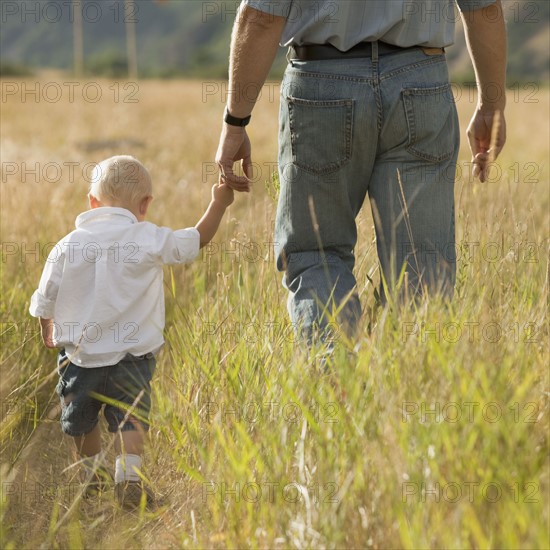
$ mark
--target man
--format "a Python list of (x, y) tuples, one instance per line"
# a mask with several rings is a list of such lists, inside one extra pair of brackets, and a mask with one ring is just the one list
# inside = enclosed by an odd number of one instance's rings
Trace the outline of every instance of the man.
[[(351, 335), (361, 314), (353, 270), (357, 233), (355, 219), (368, 193), (376, 228), (377, 250), (382, 270), (382, 291), (400, 289), (411, 296), (429, 292), (451, 297), (455, 278), (454, 201), (453, 190), (459, 143), (458, 119), (449, 83), (444, 51), (453, 41), (455, 13), (453, 0), (285, 1), (243, 0), (234, 28), (231, 45), (229, 95), (216, 159), (224, 179), (234, 190), (248, 190), (251, 171), (251, 146), (245, 129), (257, 98), (251, 91), (260, 91), (270, 69), (279, 43), (289, 47), (289, 63), (282, 83), (279, 140), (279, 172), (281, 188), (277, 212), (275, 242), (278, 269), (285, 271), (284, 284), (289, 291), (288, 307), (292, 321), (310, 341), (315, 334), (323, 336), (334, 315)], [(500, 0), (457, 0), (478, 85), (478, 102), (467, 132), (474, 162), (474, 175), (485, 181), (489, 162), (497, 157), (504, 145), (506, 133), (504, 116), (505, 98), (506, 32)], [(245, 176), (234, 175), (233, 163), (241, 160)]]

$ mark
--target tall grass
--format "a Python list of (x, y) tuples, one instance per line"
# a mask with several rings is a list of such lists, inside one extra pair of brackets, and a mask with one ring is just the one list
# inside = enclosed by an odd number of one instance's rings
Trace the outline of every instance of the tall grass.
[[(77, 94), (73, 102), (22, 101), (18, 94), (2, 105), (2, 361), (1, 366), (2, 548), (217, 548), (258, 547), (267, 548), (406, 547), (544, 548), (550, 546), (548, 498), (548, 180), (547, 149), (548, 91), (539, 91), (535, 105), (511, 96), (508, 107), (509, 141), (487, 185), (472, 181), (467, 171), (468, 152), (463, 144), (456, 191), (459, 264), (456, 297), (450, 308), (434, 300), (397, 308), (377, 309), (373, 293), (378, 274), (370, 212), (360, 213), (357, 277), (365, 313), (359, 341), (350, 343), (339, 333), (334, 355), (325, 363), (321, 349), (308, 350), (296, 342), (286, 314), (286, 296), (275, 268), (271, 243), (276, 193), (269, 168), (276, 160), (276, 104), (266, 92), (250, 126), (258, 178), (250, 196), (238, 196), (213, 243), (193, 265), (166, 269), (167, 344), (158, 362), (144, 472), (160, 500), (160, 509), (130, 514), (118, 510), (109, 492), (96, 502), (79, 502), (68, 515), (79, 490), (75, 468), (70, 468), (69, 443), (63, 438), (57, 421), (54, 354), (45, 350), (27, 313), (29, 298), (38, 281), (48, 246), (71, 230), (75, 215), (86, 208), (83, 165), (117, 153), (132, 153), (151, 169), (155, 188), (150, 221), (175, 228), (194, 224), (208, 201), (216, 146), (224, 96), (204, 96), (205, 85), (198, 82), (140, 82), (136, 103), (115, 102), (111, 82), (98, 81), (103, 99), (91, 104)], [(463, 129), (474, 106), (464, 98), (457, 101)], [(48, 162), (63, 167), (59, 182), (51, 173), (42, 173)], [(21, 174), (22, 163), (33, 167), (40, 162), (40, 177)], [(72, 179), (66, 162), (78, 162)]]

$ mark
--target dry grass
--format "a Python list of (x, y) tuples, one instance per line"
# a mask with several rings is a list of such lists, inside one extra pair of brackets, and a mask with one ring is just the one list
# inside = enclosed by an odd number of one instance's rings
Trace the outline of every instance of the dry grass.
[[(194, 82), (140, 82), (135, 103), (125, 103), (133, 89), (109, 81), (97, 82), (103, 98), (97, 103), (84, 102), (80, 85), (71, 104), (62, 80), (56, 80), (64, 90), (62, 102), (21, 101), (21, 92), (2, 103), (2, 304), (3, 338), (0, 396), (2, 400), (2, 548), (351, 547), (548, 547), (548, 274), (548, 90), (537, 90), (534, 103), (526, 103), (527, 93), (510, 97), (507, 113), (509, 139), (496, 173), (487, 185), (471, 181), (467, 167), (469, 154), (463, 142), (457, 186), (457, 241), (461, 245), (456, 299), (450, 312), (437, 303), (422, 304), (417, 310), (374, 312), (371, 279), (378, 279), (370, 213), (361, 212), (357, 272), (366, 325), (352, 362), (343, 343), (328, 374), (317, 371), (315, 357), (294, 347), (285, 312), (286, 296), (274, 265), (271, 247), (274, 206), (270, 169), (276, 160), (277, 93), (268, 87), (249, 130), (259, 171), (253, 194), (238, 197), (212, 246), (191, 266), (167, 270), (167, 345), (158, 364), (146, 473), (166, 504), (158, 511), (130, 515), (117, 510), (109, 493), (98, 503), (81, 502), (66, 516), (78, 490), (74, 470), (69, 470), (68, 442), (63, 439), (56, 418), (54, 356), (43, 349), (27, 309), (50, 243), (67, 233), (86, 204), (83, 167), (116, 153), (135, 154), (151, 171), (156, 191), (150, 221), (173, 227), (193, 225), (208, 202), (217, 142), (224, 99), (223, 91), (204, 100), (203, 93), (223, 84)], [(474, 106), (465, 93), (457, 102), (463, 130)], [(39, 163), (40, 178), (20, 172), (24, 162), (31, 171)], [(423, 407), (439, 409), (439, 418), (422, 413)], [(119, 86), (121, 101), (114, 101), (114, 86)], [(457, 403), (463, 416), (454, 421)], [(63, 170), (57, 182), (54, 164)]]

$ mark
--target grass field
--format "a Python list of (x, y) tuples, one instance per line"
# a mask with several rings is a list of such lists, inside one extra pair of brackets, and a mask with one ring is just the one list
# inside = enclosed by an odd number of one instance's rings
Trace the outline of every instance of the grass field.
[[(275, 268), (272, 249), (276, 188), (271, 177), (276, 160), (278, 92), (275, 84), (266, 87), (250, 128), (256, 172), (253, 193), (237, 197), (212, 245), (191, 265), (166, 270), (167, 343), (156, 368), (151, 429), (148, 435), (144, 473), (163, 504), (158, 510), (130, 514), (117, 509), (111, 491), (94, 503), (80, 499), (76, 471), (70, 467), (69, 446), (59, 427), (54, 353), (42, 347), (35, 321), (28, 317), (28, 306), (50, 247), (73, 228), (75, 215), (86, 209), (87, 180), (93, 163), (113, 154), (132, 153), (149, 168), (155, 185), (150, 221), (175, 228), (194, 225), (209, 200), (209, 188), (216, 178), (214, 160), (225, 96), (224, 84), (216, 82), (73, 83), (45, 75), (41, 81), (2, 81), (2, 153), (1, 218), (2, 227), (1, 476), (1, 548), (426, 548), (549, 548), (549, 406), (548, 247), (549, 243), (548, 90), (518, 87), (510, 91), (507, 112), (509, 142), (486, 184), (471, 180), (468, 167), (469, 153), (463, 139), (456, 188), (457, 210), (458, 274), (456, 297), (449, 309), (434, 300), (399, 310), (374, 308), (374, 290), (378, 277), (372, 218), (366, 207), (360, 215), (356, 273), (365, 314), (360, 341), (350, 344), (340, 334), (329, 369), (320, 369), (317, 356), (296, 344), (286, 313), (286, 296)], [(473, 98), (466, 89), (455, 89), (463, 134), (474, 107)]]

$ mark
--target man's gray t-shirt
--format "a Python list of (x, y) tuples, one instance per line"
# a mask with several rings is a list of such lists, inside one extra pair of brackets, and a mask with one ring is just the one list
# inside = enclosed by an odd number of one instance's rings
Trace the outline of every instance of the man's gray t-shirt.
[[(347, 0), (343, 1), (329, 0), (246, 0), (242, 2), (257, 10), (286, 18), (287, 22), (282, 38), (281, 45), (331, 44), (342, 51), (346, 51), (360, 42), (373, 41), (378, 40), (401, 47), (419, 46), (430, 47), (445, 47), (451, 45), (454, 39), (454, 25), (458, 17), (454, 0)], [(497, 0), (455, 0), (460, 11), (471, 11), (493, 4)]]

